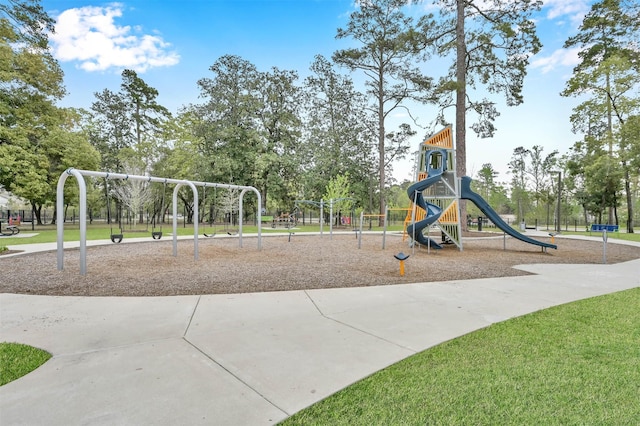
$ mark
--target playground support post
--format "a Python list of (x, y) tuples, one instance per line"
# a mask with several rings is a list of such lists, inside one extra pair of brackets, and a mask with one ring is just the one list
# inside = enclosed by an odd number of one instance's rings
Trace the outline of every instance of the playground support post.
[[(193, 215), (194, 227), (194, 260), (198, 261), (198, 237), (199, 229), (198, 231), (199, 216), (198, 205), (199, 201), (198, 196), (198, 192), (195, 185), (192, 182), (184, 181), (176, 184), (174, 188), (172, 199), (173, 207), (173, 256), (177, 258), (177, 221), (178, 213), (177, 209), (178, 203), (177, 197), (180, 187), (186, 184), (192, 189), (194, 200), (194, 211)], [(172, 183), (169, 179), (167, 182)]]
[[(363, 229), (364, 217), (376, 217), (381, 218), (383, 215), (376, 214), (366, 215), (361, 211), (358, 238), (358, 249), (361, 249), (361, 244)], [(383, 236), (382, 249), (385, 250), (385, 242), (386, 236), (387, 224), (386, 213), (384, 216)], [(387, 212), (388, 215), (388, 209)]]
[[(417, 190), (414, 194), (412, 209), (412, 213), (411, 224), (415, 224), (416, 220), (417, 206), (417, 200), (418, 194)], [(412, 250), (412, 254), (415, 254), (415, 226), (412, 229), (412, 245), (411, 243)]]
[[(189, 185), (189, 182), (184, 180), (168, 179), (152, 177), (103, 172), (89, 171), (71, 168), (63, 171), (58, 180), (56, 198), (57, 254), (57, 270), (63, 270), (64, 264), (64, 187), (66, 180), (69, 176), (74, 176), (78, 184), (79, 190), (80, 201), (79, 205), (80, 209), (79, 215), (80, 227), (80, 275), (86, 275), (86, 216), (87, 212), (86, 205), (86, 183), (83, 176), (90, 176), (108, 179), (133, 180), (142, 180), (152, 182), (165, 182), (180, 185)], [(177, 230), (177, 208), (174, 202), (174, 251), (175, 253)], [(194, 235), (194, 256), (196, 261), (198, 252), (197, 245), (197, 233)], [(197, 191), (195, 191), (195, 186), (191, 185), (196, 201), (197, 199)], [(194, 215), (197, 217), (197, 205)], [(174, 191), (174, 199), (178, 193)], [(197, 227), (193, 230), (197, 232)]]
[(320, 203), (320, 235), (322, 238), (323, 234), (323, 227), (324, 217), (323, 212), (324, 202), (321, 198)]
[[(57, 186), (56, 202), (57, 240), (57, 270), (63, 270), (64, 264), (64, 187), (66, 180), (69, 176), (74, 176), (79, 185), (80, 207), (79, 217), (80, 223), (80, 275), (86, 275), (86, 203), (86, 183), (83, 176), (88, 176), (108, 179), (135, 180), (175, 184), (173, 195), (173, 255), (177, 257), (177, 195), (180, 187), (186, 185), (190, 187), (193, 193), (194, 203), (194, 259), (198, 261), (198, 228), (199, 218), (197, 185), (206, 187), (211, 186), (242, 190), (239, 202), (240, 222), (239, 232), (240, 238), (239, 243), (242, 248), (242, 199), (246, 191), (250, 190), (256, 193), (258, 200), (258, 206), (262, 205), (259, 191), (255, 187), (203, 182), (195, 182), (184, 180), (162, 178), (150, 176), (139, 176), (125, 174), (91, 171), (69, 168), (60, 175)], [(258, 208), (258, 249), (261, 249), (261, 213)]]
[(229, 184), (195, 181), (190, 181), (195, 185), (204, 187), (205, 191), (207, 187), (241, 190), (239, 197), (238, 204), (238, 227), (239, 247), (242, 248), (243, 244), (242, 236), (243, 238), (243, 200), (244, 196), (248, 191), (252, 191), (257, 196), (257, 210), (256, 215), (258, 231), (258, 243), (257, 245), (259, 250), (261, 249), (262, 221), (262, 212), (260, 208), (261, 204), (261, 194), (255, 187)]

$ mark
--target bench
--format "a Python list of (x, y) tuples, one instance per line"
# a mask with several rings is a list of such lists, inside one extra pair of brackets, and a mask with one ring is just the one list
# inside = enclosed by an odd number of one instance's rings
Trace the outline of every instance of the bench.
[(594, 232), (601, 232), (605, 230), (608, 232), (618, 232), (619, 227), (617, 226), (619, 225), (599, 224), (592, 224), (591, 227), (591, 231)]
[(296, 225), (297, 221), (294, 214), (283, 213), (280, 216), (274, 217), (272, 219), (271, 227), (275, 229), (278, 226), (282, 226), (288, 229)]

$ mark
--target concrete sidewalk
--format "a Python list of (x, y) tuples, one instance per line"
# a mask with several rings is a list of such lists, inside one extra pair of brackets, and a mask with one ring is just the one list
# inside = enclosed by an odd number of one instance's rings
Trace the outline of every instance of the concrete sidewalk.
[(424, 349), (497, 322), (560, 304), (640, 286), (640, 259), (616, 265), (526, 265), (519, 268), (537, 274), (528, 276), (374, 287), (225, 295), (134, 298), (55, 297), (0, 294), (1, 341), (25, 343), (51, 351), (53, 358), (31, 374), (0, 388), (0, 423), (13, 425), (126, 424), (172, 425), (177, 424), (270, 425), (374, 372)]

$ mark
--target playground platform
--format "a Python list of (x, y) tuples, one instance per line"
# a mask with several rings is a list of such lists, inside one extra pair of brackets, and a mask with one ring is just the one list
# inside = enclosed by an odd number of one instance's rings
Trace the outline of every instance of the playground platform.
[[(264, 293), (167, 297), (59, 297), (0, 294), (0, 341), (19, 342), (47, 349), (53, 358), (29, 375), (0, 388), (0, 424), (95, 425), (132, 424), (172, 425), (177, 424), (270, 425), (387, 366), (430, 347), (497, 322), (561, 304), (640, 286), (640, 259), (615, 265), (523, 265), (518, 267), (534, 274), (515, 277), (372, 287)], [(28, 252), (49, 249), (46, 245), (12, 246)]]

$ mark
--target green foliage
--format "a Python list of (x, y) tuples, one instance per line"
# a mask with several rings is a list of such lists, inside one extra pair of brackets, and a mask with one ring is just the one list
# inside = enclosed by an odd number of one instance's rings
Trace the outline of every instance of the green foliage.
[[(494, 101), (489, 98), (473, 99), (470, 93), (481, 85), (491, 94), (503, 94), (508, 106), (515, 106), (523, 102), (522, 90), (529, 58), (540, 50), (541, 46), (531, 14), (541, 8), (542, 1), (518, 1), (498, 0), (491, 2), (477, 0), (463, 1), (437, 0), (433, 2), (440, 12), (438, 18), (426, 14), (420, 21), (421, 33), (425, 34), (425, 50), (452, 61), (447, 74), (440, 76), (431, 95), (440, 108), (435, 123), (442, 125), (449, 125), (444, 112), (455, 107), (456, 171), (459, 177), (466, 175), (466, 150), (467, 112), (474, 112), (478, 120), (470, 126), (479, 137), (492, 137), (496, 130), (494, 123), (499, 114)], [(466, 203), (461, 203), (461, 214), (466, 216)]]
[[(629, 161), (633, 162), (634, 142), (638, 139), (630, 136), (626, 127), (626, 121), (640, 114), (640, 99), (637, 95), (637, 89), (640, 84), (640, 64), (637, 59), (637, 36), (640, 29), (640, 10), (635, 3), (622, 0), (601, 0), (591, 5), (591, 9), (584, 19), (578, 33), (564, 42), (567, 48), (579, 48), (580, 63), (574, 68), (574, 72), (561, 95), (566, 96), (587, 96), (586, 100), (575, 108), (571, 120), (573, 127), (586, 133), (584, 142), (576, 152), (583, 152), (585, 157), (572, 156), (572, 173), (583, 181), (584, 192), (579, 193), (584, 207), (589, 206), (600, 218), (605, 208), (610, 208), (607, 222), (614, 223), (621, 187), (612, 182), (616, 179), (623, 179), (628, 213), (633, 216), (632, 181), (638, 177), (638, 167), (629, 167)], [(599, 161), (598, 153), (606, 152), (610, 160), (605, 164)], [(628, 220), (627, 231), (633, 232), (633, 220)], [(599, 164), (607, 168), (603, 170), (596, 170), (594, 164)], [(612, 162), (620, 162), (621, 173), (616, 172), (620, 168)], [(600, 190), (594, 193), (595, 186)]]
[(323, 197), (324, 200), (334, 200), (334, 206), (333, 204), (334, 211), (340, 210), (349, 211), (355, 206), (353, 197), (351, 196), (350, 179), (347, 173), (343, 175), (338, 175), (334, 178), (330, 180)]
[[(431, 86), (431, 79), (423, 74), (415, 64), (421, 46), (424, 41), (421, 31), (417, 31), (412, 18), (404, 13), (405, 0), (375, 0), (359, 3), (359, 8), (351, 14), (346, 27), (338, 29), (336, 39), (354, 39), (358, 46), (337, 51), (333, 56), (334, 61), (352, 71), (359, 70), (363, 71), (366, 77), (367, 94), (371, 97), (377, 120), (376, 132), (378, 160), (379, 212), (383, 215), (385, 208), (386, 166), (394, 156), (400, 158), (406, 154), (407, 150), (404, 137), (396, 137), (386, 131), (385, 122), (389, 114), (408, 100), (428, 102)], [(400, 133), (406, 134), (410, 127), (405, 124)]]
[(10, 382), (20, 378), (34, 370), (46, 362), (52, 356), (47, 352), (27, 345), (16, 343), (0, 342), (0, 386), (4, 385)]
[(15, 0), (0, 5), (0, 124), (0, 184), (16, 195), (29, 200), (38, 214), (43, 205), (52, 202), (55, 197), (55, 187), (58, 176), (68, 167), (94, 166), (98, 155), (86, 142), (86, 137), (77, 127), (78, 116), (74, 110), (57, 108), (54, 103), (65, 94), (62, 71), (48, 49), (47, 31), (53, 31), (53, 20), (47, 16), (38, 1), (27, 2)]
[[(87, 117), (89, 122), (85, 125), (90, 129), (89, 135), (92, 145), (98, 149), (102, 156), (101, 169), (115, 172), (128, 173), (123, 162), (143, 162), (142, 170), (148, 172), (157, 159), (157, 153), (163, 144), (164, 126), (166, 122), (171, 116), (168, 110), (157, 102), (158, 91), (149, 85), (132, 70), (125, 69), (122, 74), (121, 92), (115, 93), (107, 89), (95, 94), (96, 99), (91, 108), (93, 115)], [(123, 152), (126, 147), (130, 149)]]
[(375, 128), (374, 119), (368, 111), (366, 97), (355, 90), (351, 79), (336, 72), (334, 65), (322, 56), (317, 56), (311, 67), (313, 74), (305, 80), (304, 97), (305, 116), (301, 150), (301, 163), (303, 184), (299, 194), (300, 198), (317, 200), (322, 198), (326, 187), (331, 179), (340, 174), (348, 173), (351, 178), (354, 196), (363, 206), (373, 190), (376, 182), (372, 177), (375, 172), (375, 136), (371, 129)]
[(640, 351), (639, 338), (640, 318), (636, 313), (640, 307), (640, 288), (626, 291), (556, 307), (497, 324), (440, 345), (404, 360), (357, 383), (298, 413), (280, 424), (287, 425), (308, 424), (362, 425), (403, 424), (413, 425), (440, 424), (631, 424), (640, 416), (640, 407), (637, 403), (637, 384), (640, 380)]

